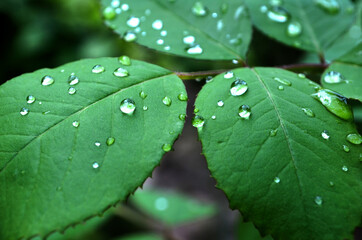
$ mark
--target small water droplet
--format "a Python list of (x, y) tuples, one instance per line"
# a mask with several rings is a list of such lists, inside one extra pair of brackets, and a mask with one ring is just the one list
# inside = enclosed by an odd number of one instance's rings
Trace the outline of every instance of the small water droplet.
[(200, 45), (196, 44), (196, 45), (186, 48), (186, 52), (189, 54), (195, 55), (196, 54), (202, 54), (203, 50)]
[(279, 6), (275, 6), (271, 8), (267, 13), (268, 18), (272, 21), (276, 22), (281, 23), (287, 22), (289, 18), (290, 17), (288, 11), (283, 8)]
[(113, 8), (118, 8), (120, 5), (120, 0), (112, 0), (111, 5)]
[(291, 86), (292, 84), (289, 80), (283, 79), (277, 77), (273, 77), (274, 80), (278, 82), (287, 86)]
[(27, 96), (26, 100), (28, 104), (31, 104), (35, 102), (36, 98), (34, 96), (30, 95), (28, 96)]
[(54, 78), (48, 75), (47, 75), (43, 77), (41, 83), (43, 86), (47, 86), (51, 85), (55, 82)]
[(240, 62), (236, 59), (233, 59), (232, 62), (234, 64), (238, 64)]
[(226, 72), (224, 73), (224, 77), (225, 79), (229, 79), (234, 77), (234, 73), (231, 71)]
[(239, 112), (240, 113), (238, 113), (241, 118), (244, 119), (248, 120), (250, 118), (251, 112), (251, 108), (247, 105), (242, 105), (241, 107), (240, 105)]
[(347, 166), (343, 165), (345, 166), (342, 166), (342, 171), (347, 172), (349, 170)]
[(197, 109), (196, 107), (194, 110), (194, 113), (198, 113), (199, 111), (198, 107)]
[(73, 121), (72, 123), (73, 127), (78, 128), (80, 124), (79, 121)]
[(358, 145), (362, 143), (362, 136), (360, 134), (356, 133), (351, 133), (353, 134), (348, 134), (346, 138), (346, 140), (353, 144), (354, 144)]
[(172, 102), (171, 98), (170, 98), (166, 96), (166, 97), (163, 98), (162, 101), (164, 105), (169, 106), (173, 103)]
[(275, 183), (280, 183), (280, 178), (279, 177), (275, 177), (274, 180)]
[(109, 147), (110, 146), (114, 144), (115, 142), (115, 138), (113, 137), (109, 137), (108, 139), (107, 137), (106, 143)]
[(159, 211), (164, 211), (168, 209), (169, 204), (168, 200), (164, 197), (160, 197), (156, 199), (155, 202), (155, 208)]
[(275, 130), (271, 130), (269, 134), (272, 138), (273, 137), (277, 135), (278, 129), (273, 129)]
[(215, 12), (211, 14), (212, 18), (217, 18), (218, 16), (219, 15)]
[(79, 78), (76, 76), (72, 74), (72, 75), (69, 76), (68, 80), (68, 84), (72, 86), (78, 84), (79, 82)]
[(100, 147), (101, 145), (101, 143), (100, 142), (96, 142), (93, 144), (97, 147)]
[(272, 6), (281, 6), (283, 3), (283, 1), (281, 0), (269, 0), (269, 4)]
[(139, 94), (139, 96), (143, 99), (145, 99), (148, 95), (143, 91), (142, 90)]
[(328, 132), (329, 131), (325, 130), (321, 133), (322, 138), (326, 140), (329, 140), (330, 137)]
[(128, 11), (129, 9), (129, 5), (127, 4), (122, 4), (121, 9), (124, 11)]
[(323, 79), (326, 83), (330, 83), (331, 84), (345, 82), (345, 78), (344, 77), (341, 73), (334, 71), (330, 71), (326, 73)]
[(99, 164), (96, 162), (95, 161), (92, 165), (93, 168), (95, 169), (99, 168)]
[(118, 69), (115, 69), (114, 73), (113, 71), (114, 76), (119, 77), (125, 77), (129, 76), (129, 72), (125, 69), (121, 68), (116, 68)]
[(330, 181), (329, 184), (332, 188), (334, 186), (334, 182), (332, 181)]
[(147, 106), (143, 106), (143, 110), (146, 111), (148, 110), (148, 107)]
[(334, 0), (315, 0), (316, 5), (325, 11), (326, 12), (330, 14), (336, 14), (338, 13), (340, 9), (340, 5), (339, 5), (338, 1)]
[(159, 19), (155, 20), (152, 24), (152, 28), (156, 30), (161, 30), (163, 27), (163, 21)]
[(220, 107), (224, 106), (224, 102), (221, 100), (220, 99), (217, 103), (218, 106)]
[(100, 74), (98, 73), (102, 73), (106, 70), (105, 69), (102, 65), (96, 65), (92, 68), (92, 72), (95, 73)]
[(322, 197), (318, 196), (316, 196), (314, 200), (317, 205), (320, 206), (321, 206), (323, 202)]
[(216, 118), (216, 116), (214, 115), (210, 117), (212, 118), (211, 119), (215, 120)]
[(244, 6), (239, 6), (235, 11), (234, 15), (234, 19), (236, 20), (240, 18), (240, 17), (244, 11)]
[(315, 115), (313, 111), (311, 109), (307, 108), (302, 108), (302, 110), (307, 116), (311, 117), (315, 117)]
[(201, 130), (205, 123), (205, 121), (203, 117), (199, 116), (195, 116), (192, 121), (192, 125), (197, 128)]
[(172, 147), (171, 144), (164, 144), (162, 147), (163, 151), (167, 152), (171, 151)]
[(51, 111), (46, 111), (41, 113), (44, 115), (51, 113), (49, 112)]
[(76, 89), (74, 87), (70, 87), (68, 90), (68, 92), (71, 96), (72, 95), (76, 93)]
[(20, 110), (20, 114), (23, 116), (27, 115), (29, 113), (29, 109), (25, 108), (23, 108)]
[(135, 33), (131, 31), (128, 31), (124, 34), (123, 39), (127, 42), (132, 42), (136, 40), (137, 38), (136, 34)]
[(207, 15), (208, 11), (206, 7), (204, 6), (202, 2), (195, 2), (192, 8), (192, 13), (197, 16), (203, 16)]
[(248, 89), (247, 83), (243, 80), (238, 79), (232, 83), (230, 88), (230, 92), (232, 96), (240, 96), (244, 94)]
[(186, 94), (182, 93), (181, 92), (178, 96), (178, 99), (181, 101), (187, 101), (188, 100), (188, 96)]
[(167, 36), (167, 32), (168, 31), (164, 30), (160, 32), (160, 35), (164, 37)]
[(236, 46), (241, 44), (242, 43), (242, 39), (241, 36), (238, 36), (238, 37), (230, 39), (229, 42), (231, 44)]
[(164, 50), (168, 51), (172, 48), (171, 47), (167, 45), (167, 46), (164, 47)]
[(292, 37), (296, 37), (300, 35), (302, 32), (302, 26), (299, 22), (295, 21), (293, 21), (289, 23), (287, 28), (287, 32), (288, 36)]
[(186, 45), (187, 44), (191, 45), (194, 44), (195, 40), (195, 37), (190, 35), (188, 35), (189, 36), (185, 36), (183, 39), (183, 41)]
[(347, 99), (341, 95), (337, 93), (327, 89), (320, 89), (315, 93), (311, 95), (320, 102), (328, 110), (335, 115), (342, 119), (347, 120), (352, 120), (353, 118), (353, 113), (351, 108), (347, 103)]
[(122, 57), (121, 55), (118, 59), (119, 63), (120, 63), (125, 66), (130, 66), (131, 64), (131, 60), (128, 56), (123, 55)]
[(306, 78), (306, 75), (302, 73), (299, 73), (298, 76), (299, 78), (304, 79)]
[(186, 118), (186, 114), (180, 114), (179, 117), (180, 120), (184, 121)]
[(133, 17), (130, 17), (127, 21), (127, 25), (130, 27), (134, 27), (132, 28), (138, 27), (140, 23), (140, 19), (137, 17), (131, 16)]
[(278, 90), (283, 91), (284, 90), (284, 86), (280, 85), (278, 86)]
[(343, 145), (343, 150), (348, 153), (350, 150), (348, 146), (347, 145)]
[(114, 8), (110, 7), (106, 7), (103, 11), (103, 17), (107, 20), (112, 20), (116, 17), (116, 13)]
[(159, 39), (156, 41), (157, 45), (163, 45), (164, 44), (164, 40), (163, 39)]
[(268, 7), (266, 5), (262, 5), (260, 8), (260, 12), (265, 13), (268, 11)]
[(121, 102), (120, 106), (120, 110), (124, 113), (128, 115), (132, 115), (134, 112), (136, 108), (135, 102), (132, 99), (128, 98), (126, 99), (125, 99)]

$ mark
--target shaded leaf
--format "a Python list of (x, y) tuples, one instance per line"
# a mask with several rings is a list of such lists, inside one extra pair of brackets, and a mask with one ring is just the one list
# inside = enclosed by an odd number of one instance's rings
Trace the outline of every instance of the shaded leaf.
[(240, 221), (238, 224), (237, 228), (238, 238), (240, 240), (273, 240), (273, 238), (271, 236), (261, 237), (260, 234), (253, 224), (252, 222), (246, 222)]
[(337, 60), (346, 63), (357, 64), (360, 66), (362, 66), (362, 43), (361, 43), (358, 45), (350, 51), (344, 55), (340, 58)]
[(137, 1), (121, 1), (121, 5), (115, 3), (111, 0), (102, 0), (102, 9), (106, 24), (127, 41), (136, 41), (136, 42), (159, 51), (175, 54), (180, 56), (189, 57), (200, 59), (216, 59), (220, 60), (245, 59), (246, 54), (251, 37), (251, 24), (248, 13), (244, 5), (243, 1), (235, 0), (227, 0), (220, 2), (219, 0), (187, 1), (141, 0)]
[[(177, 100), (178, 93), (186, 93), (183, 83), (178, 77), (166, 70), (157, 66), (133, 60), (130, 66), (122, 66), (116, 58), (101, 58), (77, 61), (54, 69), (44, 69), (17, 77), (0, 86), (0, 125), (5, 127), (0, 128), (0, 209), (0, 220), (0, 238), (9, 240), (38, 235), (42, 237), (55, 230), (60, 230), (103, 212), (112, 205), (125, 198), (144, 182), (158, 164), (164, 152), (163, 145), (173, 143), (182, 130), (184, 122), (179, 119), (179, 114), (185, 114), (186, 102)], [(120, 111), (120, 103), (129, 98), (135, 103), (136, 108), (133, 114), (128, 115)], [(164, 105), (162, 100), (166, 95), (173, 103), (169, 106)], [(132, 110), (132, 104), (127, 107), (124, 112)], [(93, 68), (101, 73), (93, 73)], [(129, 74), (129, 76), (117, 77), (113, 74), (120, 76)], [(71, 82), (72, 86), (68, 83), (70, 77)]]
[(144, 233), (146, 234), (135, 234), (119, 238), (116, 240), (161, 240), (164, 239), (160, 236), (155, 234), (148, 233), (150, 234)]
[[(277, 239), (337, 239), (352, 238), (353, 229), (361, 222), (361, 169), (359, 157), (361, 153), (361, 146), (352, 144), (346, 141), (347, 134), (357, 132), (352, 122), (344, 121), (331, 113), (311, 95), (315, 90), (316, 84), (301, 76), (281, 69), (264, 68), (238, 69), (231, 74), (220, 75), (203, 87), (194, 105), (200, 110), (197, 114), (205, 119), (203, 127), (198, 128), (208, 166), (213, 176), (218, 182), (217, 187), (223, 190), (229, 199), (231, 207), (240, 210), (245, 218), (252, 221), (263, 234), (270, 234)], [(237, 78), (246, 82), (248, 90), (240, 96), (231, 96), (230, 87)], [(349, 152), (344, 151), (344, 144), (349, 148)], [(247, 107), (239, 107), (249, 105), (250, 116)], [(217, 104), (221, 99), (224, 104)]]

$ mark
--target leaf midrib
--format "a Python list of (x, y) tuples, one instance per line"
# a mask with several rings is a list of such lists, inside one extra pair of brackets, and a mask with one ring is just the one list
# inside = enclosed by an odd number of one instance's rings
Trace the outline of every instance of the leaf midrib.
[(18, 151), (16, 153), (10, 160), (6, 162), (6, 163), (2, 169), (0, 169), (0, 175), (12, 161), (12, 160), (16, 158), (20, 152), (27, 148), (30, 144), (41, 137), (52, 129), (59, 125), (68, 119), (77, 114), (82, 112), (96, 104), (123, 91), (127, 90), (135, 86), (151, 81), (161, 78), (169, 76), (174, 75), (174, 73), (167, 73), (169, 74), (159, 76), (140, 82), (121, 89), (117, 91), (111, 93), (99, 99), (91, 104), (84, 107), (78, 110), (61, 120), (57, 122), (53, 125), (48, 128), (43, 132), (32, 139), (26, 144)]

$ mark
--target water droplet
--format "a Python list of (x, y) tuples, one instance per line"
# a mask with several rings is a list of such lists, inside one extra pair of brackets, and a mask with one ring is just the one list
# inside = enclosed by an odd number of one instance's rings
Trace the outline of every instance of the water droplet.
[(103, 11), (103, 17), (107, 20), (111, 20), (115, 18), (116, 17), (116, 13), (114, 8), (110, 7), (106, 7)]
[(143, 106), (143, 110), (146, 111), (148, 110), (148, 107), (147, 106)]
[(345, 78), (344, 77), (341, 73), (334, 71), (330, 71), (326, 73), (323, 79), (326, 83), (330, 83), (331, 84), (345, 82)]
[(332, 188), (334, 186), (334, 182), (332, 181), (330, 181), (329, 184)]
[(199, 111), (198, 107), (197, 109), (196, 107), (194, 110), (194, 113), (198, 113)]
[(120, 63), (125, 66), (130, 66), (131, 64), (131, 60), (128, 56), (123, 55), (122, 57), (121, 55), (118, 59), (119, 63)]
[(168, 51), (172, 48), (170, 46), (166, 46), (165, 45), (164, 50)]
[(164, 40), (163, 39), (159, 39), (156, 41), (157, 45), (163, 45), (164, 44)]
[(224, 102), (221, 100), (220, 99), (217, 103), (218, 106), (220, 107), (224, 106)]
[(124, 11), (128, 11), (129, 9), (129, 5), (127, 4), (122, 4), (121, 9)]
[(140, 19), (136, 17), (132, 17), (134, 16), (130, 17), (127, 21), (127, 25), (130, 27), (134, 27), (132, 28), (138, 27), (140, 23)]
[(184, 121), (186, 118), (186, 114), (180, 114), (179, 117), (180, 120)]
[(155, 20), (152, 24), (152, 28), (156, 30), (161, 30), (163, 27), (163, 21), (159, 19)]
[(278, 82), (287, 86), (291, 86), (292, 84), (289, 80), (283, 79), (277, 77), (273, 77), (274, 80)]
[(247, 105), (242, 105), (241, 107), (240, 105), (239, 112), (240, 113), (238, 113), (241, 118), (248, 120), (250, 118), (251, 112), (251, 108)]
[(92, 68), (92, 72), (95, 73), (100, 74), (98, 73), (102, 73), (106, 70), (105, 69), (102, 65), (96, 65)]
[(317, 205), (320, 206), (321, 206), (323, 202), (322, 197), (318, 196), (316, 196), (314, 200)]
[(109, 137), (108, 139), (107, 137), (106, 143), (109, 147), (110, 146), (114, 144), (115, 142), (115, 138), (113, 137)]
[(326, 12), (330, 14), (337, 14), (339, 12), (340, 8), (338, 1), (334, 0), (315, 0), (316, 5), (325, 11)]
[(202, 129), (203, 125), (204, 127), (205, 122), (203, 117), (199, 116), (195, 116), (192, 121), (192, 125), (197, 128), (200, 129)]
[[(247, 83), (243, 80), (238, 79), (232, 83), (230, 88), (230, 92), (232, 96), (240, 96), (244, 94), (248, 89)], [(225, 79), (225, 74), (224, 77)]]
[(76, 76), (72, 74), (72, 75), (69, 76), (68, 80), (68, 84), (72, 86), (78, 84), (79, 82), (79, 78)]
[(118, 68), (113, 72), (114, 76), (119, 77), (125, 77), (129, 76), (129, 72), (125, 69), (121, 68)]
[(298, 76), (299, 78), (304, 79), (306, 78), (306, 75), (302, 73), (299, 73)]
[(238, 64), (240, 62), (236, 59), (233, 59), (232, 62), (234, 64)]
[(74, 87), (70, 87), (68, 90), (68, 92), (71, 96), (72, 95), (76, 93), (76, 89)]
[(234, 73), (231, 71), (226, 72), (224, 73), (224, 77), (225, 79), (229, 79), (234, 77)]
[(204, 16), (206, 15), (208, 11), (206, 7), (204, 6), (202, 2), (195, 2), (192, 8), (192, 13), (197, 16)]
[(289, 13), (283, 8), (278, 6), (273, 6), (267, 13), (267, 15), (269, 19), (275, 22), (283, 23), (288, 21), (289, 17)]
[(96, 142), (93, 144), (97, 147), (100, 147), (101, 145), (101, 143), (100, 142)]
[(182, 93), (181, 92), (178, 96), (178, 99), (181, 101), (187, 101), (188, 100), (188, 96), (186, 94)]
[(330, 112), (342, 119), (347, 120), (352, 120), (353, 118), (353, 113), (350, 106), (347, 103), (347, 99), (341, 95), (337, 93), (327, 89), (320, 89), (315, 93), (311, 95), (320, 102), (321, 102), (323, 106), (327, 108)]
[(287, 28), (287, 32), (288, 36), (292, 37), (296, 37), (300, 35), (302, 32), (302, 26), (299, 22), (295, 21), (293, 21), (289, 23)]
[(272, 138), (273, 137), (277, 135), (278, 129), (274, 129), (276, 130), (271, 130), (269, 134)]
[(345, 166), (342, 166), (342, 171), (347, 172), (349, 170), (347, 166), (343, 165)]
[(126, 99), (125, 99), (121, 102), (120, 106), (120, 110), (124, 113), (130, 115), (132, 115), (134, 112), (136, 108), (135, 102), (132, 99), (128, 98)]
[(196, 54), (202, 54), (203, 50), (200, 45), (197, 44), (191, 47), (187, 48), (186, 47), (186, 52), (189, 54), (195, 55)]
[(302, 108), (302, 110), (307, 116), (311, 117), (315, 117), (315, 115), (313, 111), (311, 109), (307, 108)]
[(164, 105), (169, 106), (173, 103), (172, 102), (171, 98), (170, 98), (166, 96), (166, 97), (163, 98), (162, 101)]
[(164, 30), (160, 32), (160, 35), (164, 37), (167, 36), (167, 32), (168, 31)]
[(137, 38), (136, 34), (135, 33), (131, 31), (128, 31), (124, 34), (123, 39), (127, 42), (131, 42), (136, 40)]
[(239, 6), (235, 11), (234, 15), (234, 19), (236, 20), (240, 18), (240, 17), (244, 11), (244, 6)]
[(31, 104), (35, 102), (36, 98), (34, 96), (30, 95), (28, 96), (27, 96), (26, 100), (28, 104)]
[(195, 37), (190, 35), (189, 36), (185, 36), (183, 39), (183, 41), (185, 44), (189, 44), (190, 45), (194, 44), (195, 40)]
[(269, 10), (268, 9), (267, 6), (263, 5), (260, 7), (260, 12), (265, 13)]
[(279, 177), (275, 177), (274, 180), (275, 183), (280, 183), (280, 178)]
[(216, 116), (214, 115), (210, 117), (212, 118), (211, 119), (215, 120), (216, 118)]
[(229, 40), (229, 43), (236, 46), (241, 44), (242, 43), (242, 39), (241, 36), (239, 36), (235, 38)]
[(159, 211), (163, 211), (167, 210), (169, 205), (168, 200), (164, 197), (160, 197), (156, 199), (155, 202), (155, 208)]
[(167, 152), (171, 151), (172, 147), (171, 144), (164, 144), (162, 147), (163, 151)]
[(362, 143), (362, 136), (360, 134), (356, 133), (351, 133), (353, 134), (348, 134), (346, 138), (350, 143), (358, 145)]
[(44, 76), (42, 79), (41, 85), (42, 84), (44, 86), (48, 86), (53, 84), (55, 80), (54, 79), (53, 77), (46, 75), (48, 76)]
[(29, 113), (29, 109), (25, 108), (23, 108), (20, 110), (20, 114), (23, 116), (27, 115)]
[(326, 140), (329, 140), (330, 137), (328, 132), (329, 131), (325, 130), (321, 133), (322, 138)]
[(347, 145), (343, 145), (343, 150), (348, 153), (350, 150), (348, 146)]
[(95, 161), (92, 165), (93, 168), (95, 169), (99, 168), (99, 164), (96, 162)]
[(112, 0), (111, 5), (113, 8), (118, 8), (120, 5), (120, 0)]
[(269, 4), (272, 6), (279, 6), (283, 4), (283, 1), (281, 0), (269, 0)]
[(46, 111), (41, 113), (44, 115), (51, 113), (49, 112), (51, 111)]
[(139, 96), (143, 99), (145, 99), (148, 95), (143, 91), (142, 90), (139, 94)]
[(80, 124), (79, 121), (73, 121), (72, 123), (73, 127), (78, 128)]
[(214, 13), (213, 12), (211, 16), (213, 17), (211, 18), (217, 18), (218, 16), (219, 15), (215, 12)]
[(284, 86), (280, 85), (278, 86), (278, 90), (283, 91), (284, 90)]

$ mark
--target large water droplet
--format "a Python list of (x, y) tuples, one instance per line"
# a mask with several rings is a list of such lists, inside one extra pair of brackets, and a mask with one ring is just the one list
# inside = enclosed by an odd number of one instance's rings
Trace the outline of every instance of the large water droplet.
[(315, 117), (315, 115), (313, 111), (311, 109), (307, 108), (302, 108), (302, 110), (307, 116), (311, 117)]
[(187, 44), (191, 45), (194, 44), (195, 40), (195, 37), (190, 35), (188, 35), (189, 36), (185, 36), (183, 39), (183, 41), (186, 45)]
[(123, 55), (122, 57), (121, 55), (118, 59), (119, 63), (120, 63), (125, 66), (130, 66), (131, 64), (131, 60), (128, 56)]
[(99, 168), (99, 164), (96, 162), (95, 161), (92, 165), (93, 168), (95, 169)]
[(96, 74), (101, 73), (105, 71), (105, 68), (101, 65), (96, 65), (92, 68), (92, 72), (94, 73), (98, 73)]
[(132, 99), (128, 98), (126, 99), (125, 99), (121, 102), (120, 106), (120, 110), (124, 113), (130, 115), (132, 115), (134, 112), (136, 108), (135, 102)]
[(279, 177), (275, 177), (274, 180), (275, 183), (280, 183), (280, 178)]
[(178, 99), (181, 101), (187, 101), (188, 100), (188, 96), (186, 94), (182, 93), (181, 92), (178, 96)]
[(353, 134), (348, 134), (346, 138), (350, 143), (358, 145), (362, 143), (362, 136), (360, 134), (356, 133), (351, 133)]
[(54, 78), (48, 75), (46, 77), (45, 75), (42, 79), (41, 83), (43, 86), (47, 86), (51, 85), (55, 82)]
[(114, 73), (113, 71), (114, 76), (120, 77), (124, 77), (129, 76), (129, 72), (125, 69), (121, 68), (116, 68), (118, 69), (115, 69)]
[(36, 98), (34, 96), (30, 95), (28, 96), (27, 96), (26, 100), (28, 104), (31, 104), (35, 102)]
[(289, 23), (287, 28), (287, 32), (288, 36), (292, 37), (296, 37), (300, 35), (302, 32), (302, 26), (299, 22), (295, 21), (293, 21)]
[(218, 106), (220, 107), (224, 106), (224, 102), (221, 100), (220, 99), (217, 103)]
[(191, 47), (187, 48), (186, 47), (186, 52), (189, 54), (195, 55), (198, 54), (202, 54), (203, 50), (200, 45), (197, 44)]
[(116, 16), (116, 12), (114, 8), (110, 7), (106, 7), (103, 11), (103, 17), (107, 20), (111, 20), (115, 18)]
[(343, 145), (343, 150), (348, 153), (350, 150), (348, 146), (347, 145)]
[[(232, 83), (230, 88), (230, 92), (232, 96), (240, 96), (244, 94), (248, 89), (247, 83), (243, 80), (238, 79)], [(225, 75), (224, 76), (225, 78)]]
[(278, 6), (273, 6), (267, 13), (267, 15), (269, 19), (275, 22), (283, 23), (288, 21), (289, 17), (289, 13), (283, 8)]
[(79, 78), (76, 76), (72, 74), (72, 75), (69, 76), (68, 80), (68, 84), (72, 86), (78, 84), (79, 82)]
[(145, 99), (148, 95), (143, 91), (142, 90), (139, 94), (139, 96), (143, 99)]
[(327, 89), (319, 89), (316, 93), (312, 94), (312, 96), (324, 105), (327, 109), (328, 110), (337, 116), (345, 120), (352, 120), (353, 118), (353, 113), (350, 106), (347, 103), (347, 99), (341, 95), (337, 93)]
[(132, 28), (138, 27), (140, 23), (140, 19), (136, 17), (132, 17), (134, 16), (130, 17), (127, 21), (127, 25), (130, 27), (134, 27)]
[(73, 121), (72, 123), (73, 127), (78, 128), (80, 124), (79, 121)]
[(208, 11), (206, 7), (204, 6), (202, 2), (195, 2), (192, 8), (192, 13), (197, 16), (204, 16), (206, 15)]
[(343, 165), (345, 166), (342, 166), (342, 171), (347, 172), (349, 170), (347, 166)]
[(340, 9), (340, 5), (339, 5), (338, 1), (334, 0), (315, 0), (316, 5), (325, 11), (326, 12), (330, 14), (336, 14), (338, 13)]
[(323, 202), (322, 197), (318, 196), (316, 196), (314, 202), (315, 200), (315, 203), (319, 206), (321, 206)]
[(152, 28), (156, 30), (161, 30), (163, 27), (163, 21), (159, 19), (155, 20), (152, 24)]
[(113, 137), (109, 137), (108, 139), (107, 137), (106, 143), (109, 147), (110, 146), (114, 144), (115, 142), (115, 138)]
[(292, 84), (289, 80), (278, 78), (280, 77), (273, 77), (274, 80), (282, 84), (289, 86), (293, 85)]
[(251, 108), (247, 105), (242, 105), (241, 107), (240, 105), (239, 112), (240, 113), (238, 113), (241, 118), (248, 120), (250, 118), (251, 112)]
[(172, 102), (171, 98), (170, 98), (166, 96), (166, 97), (163, 98), (162, 101), (164, 105), (169, 106), (173, 103)]
[(74, 87), (70, 87), (68, 90), (68, 92), (71, 96), (72, 95), (76, 93), (76, 89)]
[(162, 147), (163, 151), (167, 152), (171, 151), (172, 147), (171, 144), (164, 144)]
[(192, 125), (197, 128), (201, 130), (205, 123), (205, 121), (203, 117), (199, 116), (195, 116), (192, 121)]
[(136, 34), (135, 33), (131, 31), (128, 31), (124, 34), (123, 39), (127, 42), (131, 42), (136, 40), (137, 38)]
[(327, 130), (324, 130), (321, 134), (322, 138), (326, 140), (328, 140), (330, 138), (329, 134)]
[(27, 115), (29, 113), (29, 109), (25, 108), (23, 108), (20, 110), (20, 114), (23, 116)]
[(328, 71), (330, 72), (326, 73), (323, 79), (326, 83), (330, 83), (331, 84), (345, 82), (345, 78), (344, 77), (341, 73), (334, 71)]

